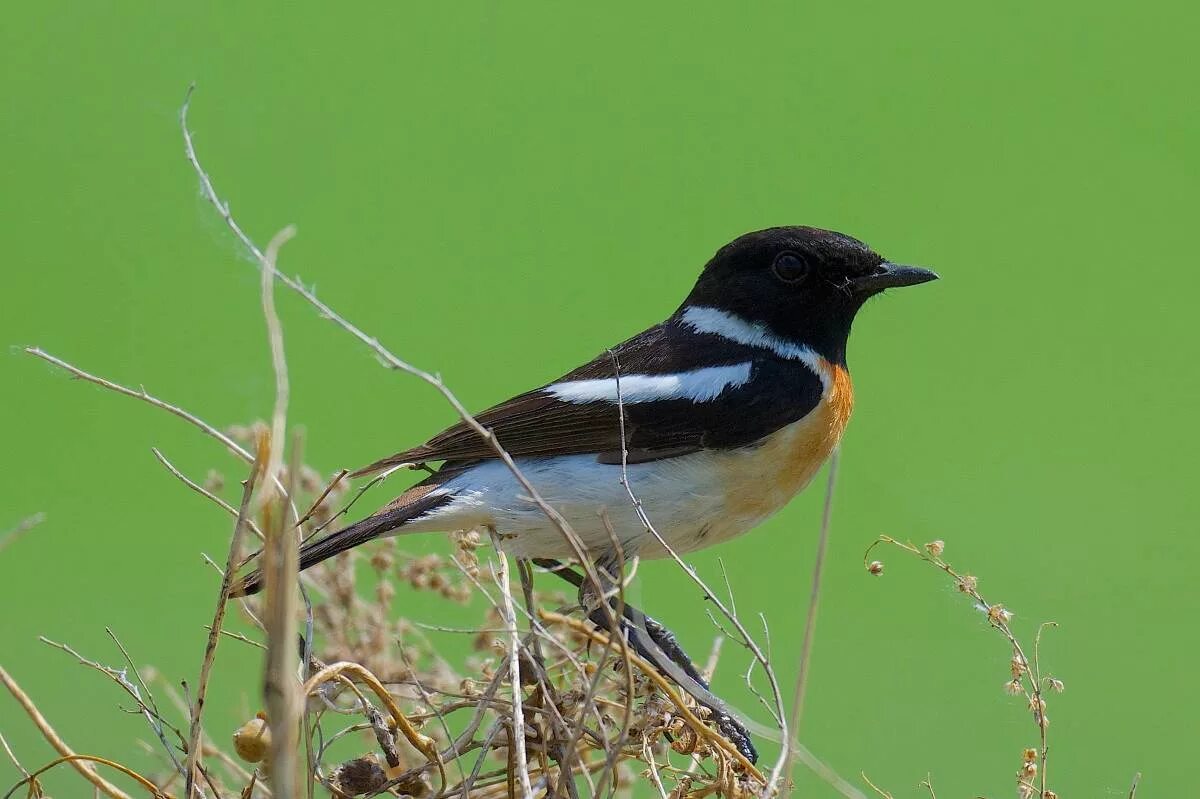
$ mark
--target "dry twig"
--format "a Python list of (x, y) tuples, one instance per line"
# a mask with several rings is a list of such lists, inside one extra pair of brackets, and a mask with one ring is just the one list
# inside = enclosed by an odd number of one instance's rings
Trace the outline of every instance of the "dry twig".
[(833, 498), (840, 450), (835, 449), (829, 460), (827, 481), (821, 525), (811, 581), (810, 596), (803, 637), (802, 647), (792, 705), (791, 715), (787, 725), (790, 734), (785, 736), (780, 761), (784, 778), (791, 774), (792, 761), (798, 755), (794, 741), (799, 741), (799, 727), (804, 711), (808, 675), (811, 661), (819, 603), (823, 567), (827, 549), (832, 516)]
[(508, 668), (511, 687), (512, 705), (511, 722), (509, 730), (511, 743), (515, 753), (515, 766), (524, 799), (533, 799), (533, 792), (530, 784), (526, 746), (524, 713), (522, 707), (522, 691), (521, 666), (522, 642), (517, 625), (515, 608), (512, 596), (507, 555), (503, 550), (499, 537), (494, 528), (488, 528), (495, 549), (499, 565), (496, 580), (499, 586), (503, 603), (501, 608), (509, 640)]
[(196, 778), (201, 761), (202, 717), (209, 680), (223, 626), (226, 608), (245, 531), (249, 525), (250, 502), (263, 464), (264, 453), (261, 446), (249, 474), (243, 485), (243, 494), (233, 532), (212, 622), (210, 626), (200, 671), (196, 694), (191, 713), (186, 774), (186, 796), (191, 797), (196, 786)]
[[(63, 760), (54, 762), (70, 762), (73, 767), (98, 790), (113, 799), (132, 799), (127, 793), (98, 774), (88, 762), (81, 759), (59, 735), (41, 713), (32, 700), (6, 671), (0, 666), (0, 680), (21, 706), (50, 745), (62, 756)], [(46, 766), (25, 778), (31, 779), (51, 766)]]

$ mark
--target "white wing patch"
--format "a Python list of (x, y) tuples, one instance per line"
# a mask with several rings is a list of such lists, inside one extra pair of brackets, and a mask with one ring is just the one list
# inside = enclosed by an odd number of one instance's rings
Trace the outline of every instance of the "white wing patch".
[[(751, 374), (751, 362), (704, 368), (683, 372), (660, 375), (631, 374), (620, 376), (620, 401), (629, 404), (675, 399), (687, 399), (697, 403), (714, 400), (727, 389), (741, 386), (749, 382)], [(605, 378), (559, 382), (542, 389), (562, 401), (580, 404), (599, 401), (618, 403), (618, 384), (615, 378)]]
[(734, 342), (748, 346), (767, 349), (784, 359), (801, 361), (821, 380), (824, 390), (828, 391), (831, 379), (825, 360), (808, 346), (789, 341), (772, 333), (762, 325), (750, 322), (735, 315), (712, 307), (690, 306), (683, 312), (682, 321), (698, 332), (713, 334)]

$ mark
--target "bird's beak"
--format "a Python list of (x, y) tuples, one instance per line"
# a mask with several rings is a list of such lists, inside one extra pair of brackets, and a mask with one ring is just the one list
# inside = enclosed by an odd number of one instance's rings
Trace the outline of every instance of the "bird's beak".
[(935, 272), (920, 267), (883, 262), (870, 274), (854, 279), (851, 284), (855, 292), (862, 295), (874, 294), (885, 289), (915, 285), (935, 280), (939, 277)]

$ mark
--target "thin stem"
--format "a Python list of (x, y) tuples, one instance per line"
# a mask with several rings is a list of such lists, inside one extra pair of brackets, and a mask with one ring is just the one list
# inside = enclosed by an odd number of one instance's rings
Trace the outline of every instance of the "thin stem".
[(799, 740), (799, 727), (805, 705), (806, 691), (818, 612), (823, 569), (831, 525), (833, 501), (840, 452), (840, 448), (834, 450), (829, 461), (828, 474), (821, 525), (811, 581), (810, 597), (792, 706), (792, 710), (788, 725), (792, 735), (784, 739), (782, 758), (783, 764), (782, 775), (789, 775), (794, 757), (793, 738)]
[(261, 459), (265, 454), (260, 447), (259, 454), (243, 487), (243, 493), (233, 532), (212, 621), (207, 638), (197, 686), (196, 696), (191, 712), (187, 759), (185, 767), (185, 796), (192, 797), (196, 787), (196, 776), (201, 766), (201, 756), (202, 718), (208, 685), (222, 631), (228, 599), (233, 583), (233, 578), (247, 524), (251, 500), (260, 471)]
[(46, 740), (64, 758), (68, 758), (72, 766), (97, 789), (113, 799), (131, 799), (130, 795), (98, 774), (88, 762), (77, 759), (79, 757), (54, 729), (29, 697), (3, 667), (0, 667), (0, 681), (22, 707)]

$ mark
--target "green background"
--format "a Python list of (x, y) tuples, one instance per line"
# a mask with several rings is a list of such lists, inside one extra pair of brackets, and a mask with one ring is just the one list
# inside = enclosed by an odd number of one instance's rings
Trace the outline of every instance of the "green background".
[[(267, 416), (273, 392), (254, 269), (205, 202), (183, 157), (176, 117), (187, 83), (198, 82), (192, 120), (202, 158), (243, 223), (262, 244), (287, 222), (300, 229), (281, 266), (317, 284), (322, 297), (416, 364), (439, 371), (472, 409), (553, 377), (673, 310), (708, 255), (746, 229), (801, 222), (851, 232), (894, 259), (933, 266), (944, 280), (869, 304), (850, 343), (859, 405), (845, 443), (803, 740), (855, 783), (861, 770), (903, 797), (930, 771), (941, 796), (1010, 796), (1021, 749), (1037, 739), (1023, 701), (1004, 696), (1008, 652), (944, 578), (895, 552), (882, 579), (865, 575), (860, 554), (876, 535), (946, 540), (950, 562), (980, 575), (984, 594), (1013, 608), (1022, 634), (1049, 618), (1062, 625), (1044, 643), (1046, 665), (1068, 688), (1051, 703), (1052, 785), (1062, 796), (1123, 796), (1135, 771), (1145, 772), (1141, 797), (1194, 792), (1197, 692), (1197, 337), (1195, 329), (1197, 132), (1194, 4), (1073, 2), (624, 5), (378, 4), (378, 8), (137, 3), (15, 3), (0, 30), (3, 286), (0, 434), (7, 463), (0, 486), (0, 529), (41, 510), (48, 522), (0, 554), (0, 659), (79, 750), (145, 761), (128, 742), (147, 735), (141, 719), (117, 713), (117, 689), (34, 638), (43, 633), (112, 663), (105, 625), (173, 680), (195, 678), (216, 580), (197, 554), (222, 552), (228, 521), (169, 477), (149, 454), (153, 444), (196, 478), (215, 465), (235, 480), (242, 467), (178, 420), (66, 377), (18, 349), (36, 343), (85, 367), (176, 401), (222, 426)], [(365, 351), (291, 295), (280, 295), (293, 381), (292, 420), (309, 428), (308, 459), (325, 471), (358, 465), (422, 439), (453, 418), (427, 385), (381, 370)], [(724, 559), (743, 614), (767, 613), (783, 680), (792, 681), (822, 500), (816, 486), (753, 534), (689, 559), (713, 582)], [(713, 636), (695, 591), (672, 564), (643, 564), (642, 600), (701, 654)], [(257, 684), (255, 656), (227, 643), (219, 656), (211, 730), (233, 729)], [(0, 728), (29, 767), (51, 757), (13, 701), (0, 696)], [(739, 678), (746, 656), (727, 645), (719, 689), (763, 720)], [(83, 795), (73, 774), (50, 778), (55, 795)], [(833, 793), (800, 773), (806, 796)]]

